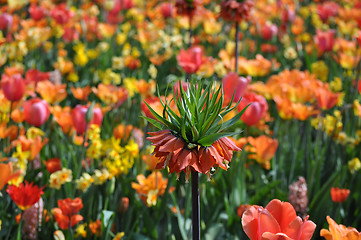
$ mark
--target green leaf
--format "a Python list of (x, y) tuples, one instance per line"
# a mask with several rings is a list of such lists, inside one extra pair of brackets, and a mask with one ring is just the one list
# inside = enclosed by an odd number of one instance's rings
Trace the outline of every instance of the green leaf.
[(234, 117), (227, 121), (222, 124), (222, 128), (218, 131), (222, 131), (234, 125), (241, 117), (246, 110), (251, 104), (251, 103), (246, 106), (246, 107), (242, 109), (243, 110), (234, 116)]
[(102, 238), (103, 240), (107, 240), (110, 239), (110, 234), (114, 219), (114, 215), (115, 216), (113, 211), (103, 210), (101, 216), (101, 226)]
[(203, 137), (198, 140), (198, 144), (199, 144), (205, 147), (208, 146), (212, 145), (215, 141), (223, 137), (231, 136), (232, 135), (237, 134), (237, 132), (229, 133), (231, 132), (226, 132), (222, 133), (216, 133), (206, 136)]
[(274, 181), (268, 184), (264, 187), (258, 190), (254, 196), (249, 200), (249, 204), (253, 205), (256, 204), (260, 204), (267, 196), (271, 191), (273, 189), (282, 182), (279, 180), (275, 181)]
[(96, 102), (92, 102), (86, 113), (85, 119), (88, 124), (92, 119), (93, 117), (93, 111), (95, 103)]
[(141, 116), (141, 117), (151, 123), (152, 125), (161, 130), (163, 129), (163, 125), (157, 121), (151, 118), (145, 116)]

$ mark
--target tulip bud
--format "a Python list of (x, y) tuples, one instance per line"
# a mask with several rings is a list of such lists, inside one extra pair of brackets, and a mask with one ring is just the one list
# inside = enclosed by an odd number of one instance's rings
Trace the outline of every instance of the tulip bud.
[(3, 74), (1, 78), (1, 86), (3, 90), (3, 92), (6, 98), (10, 101), (16, 101), (20, 100), (23, 96), (25, 91), (25, 83), (21, 75), (17, 74), (10, 76), (5, 75), (7, 74)]
[(3, 13), (0, 17), (0, 30), (6, 30), (11, 27), (13, 22), (13, 18), (10, 14), (6, 13)]
[(107, 185), (106, 192), (108, 196), (112, 195), (114, 193), (115, 185), (115, 177), (113, 177), (108, 183)]
[(85, 118), (86, 122), (89, 123), (93, 117), (94, 102), (93, 101), (90, 107), (89, 107), (86, 113)]
[(128, 210), (129, 206), (129, 199), (128, 197), (124, 197), (121, 199), (119, 211), (120, 213), (124, 213)]
[[(85, 131), (87, 125), (86, 116), (89, 108), (87, 106), (77, 105), (72, 111), (72, 116), (73, 124), (78, 134), (83, 134)], [(96, 107), (97, 108), (93, 108), (92, 113), (93, 111), (92, 117), (88, 124), (96, 124), (99, 126), (101, 126), (103, 118), (103, 115), (101, 109)]]
[(173, 13), (172, 15), (172, 3), (163, 2), (165, 3), (161, 3), (160, 6), (161, 12), (164, 18), (168, 18), (172, 17)]
[(265, 115), (268, 110), (268, 105), (266, 100), (263, 96), (253, 93), (245, 93), (239, 105), (238, 106), (238, 110), (240, 111), (249, 104), (251, 103), (251, 104), (245, 111), (241, 118), (242, 121), (249, 126), (251, 126), (257, 124)]
[(45, 123), (48, 119), (50, 115), (50, 111), (48, 105), (45, 100), (43, 100), (39, 98), (33, 98), (23, 103), (25, 121), (29, 124), (34, 126), (39, 127)]
[(232, 99), (233, 94), (234, 94), (234, 98), (233, 100), (234, 102), (238, 102), (241, 98), (243, 94), (247, 91), (248, 85), (251, 81), (250, 77), (245, 78), (245, 77), (238, 76), (236, 73), (232, 72), (230, 73), (229, 73), (222, 79), (224, 95), (225, 95), (225, 99), (229, 101)]

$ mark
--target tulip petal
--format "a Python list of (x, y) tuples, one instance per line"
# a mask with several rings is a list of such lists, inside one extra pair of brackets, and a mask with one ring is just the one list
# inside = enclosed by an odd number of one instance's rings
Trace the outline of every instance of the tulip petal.
[(287, 234), (282, 233), (278, 233), (276, 234), (268, 232), (264, 232), (266, 233), (263, 233), (262, 238), (261, 240), (295, 240), (291, 238), (286, 235)]
[(259, 214), (258, 210), (255, 206), (251, 206), (246, 212), (245, 211), (242, 217), (242, 223), (243, 229), (247, 236), (252, 240), (258, 240), (258, 229), (259, 227), (258, 222)]
[(272, 215), (276, 220), (278, 222), (282, 232), (284, 232), (288, 226), (297, 216), (295, 211), (293, 207), (290, 203), (286, 202), (282, 202), (277, 199), (273, 199), (266, 207), (266, 208)]

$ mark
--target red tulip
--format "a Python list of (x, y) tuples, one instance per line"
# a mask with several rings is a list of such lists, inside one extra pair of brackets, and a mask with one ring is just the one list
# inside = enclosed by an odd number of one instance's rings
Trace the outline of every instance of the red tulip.
[(49, 117), (50, 115), (50, 111), (48, 105), (46, 101), (39, 98), (34, 98), (29, 100), (28, 100), (23, 103), (24, 115), (25, 121), (29, 124), (34, 126), (39, 127), (45, 123)]
[(282, 15), (282, 22), (284, 23), (293, 22), (293, 21), (295, 17), (295, 12), (294, 10), (289, 8), (290, 9), (287, 9), (283, 10)]
[(67, 198), (66, 199), (58, 200), (58, 205), (61, 210), (62, 210), (62, 214), (63, 214), (70, 217), (71, 216), (77, 214), (83, 207), (82, 199), (78, 198), (73, 199)]
[[(179, 82), (178, 82), (174, 84), (173, 87), (174, 94), (177, 94), (178, 97), (181, 98), (181, 94), (179, 86)], [(181, 84), (182, 87), (185, 92), (186, 92), (188, 88), (188, 84), (187, 83), (182, 81)]]
[(60, 4), (52, 9), (50, 14), (52, 18), (56, 21), (56, 23), (63, 25), (67, 23), (74, 15), (74, 13), (70, 11), (67, 7), (65, 3)]
[(59, 158), (54, 158), (50, 159), (46, 160), (48, 161), (44, 161), (44, 163), (46, 167), (47, 170), (50, 174), (60, 170), (62, 169), (61, 162)]
[(120, 2), (122, 9), (128, 10), (134, 6), (134, 2), (133, 4), (132, 0), (120, 0)]
[(275, 36), (277, 35), (278, 31), (277, 26), (274, 24), (265, 24), (264, 26), (263, 24), (261, 31), (261, 35), (264, 40), (270, 40)]
[[(82, 134), (85, 132), (87, 124), (86, 121), (86, 114), (88, 110), (88, 106), (77, 105), (72, 111), (72, 116), (73, 124), (78, 134)], [(101, 126), (103, 118), (103, 115), (101, 109), (97, 107), (94, 107), (93, 112), (93, 116), (89, 124), (97, 124), (95, 125)]]
[(173, 14), (172, 10), (173, 8), (173, 7), (172, 3), (168, 2), (164, 2), (159, 5), (161, 10), (161, 12), (164, 18), (171, 18)]
[(323, 23), (327, 23), (327, 22), (330, 16), (331, 17), (335, 16), (338, 14), (338, 10), (339, 6), (337, 3), (331, 2), (326, 2), (322, 4), (319, 4), (317, 7), (317, 13)]
[(45, 9), (41, 7), (36, 5), (37, 4), (31, 4), (30, 8), (29, 6), (29, 11), (30, 15), (33, 20), (38, 21), (44, 18), (45, 14)]
[(32, 183), (29, 184), (26, 180), (25, 183), (21, 183), (18, 187), (14, 185), (10, 185), (7, 189), (7, 193), (9, 194), (12, 199), (21, 210), (25, 210), (29, 208), (39, 201), (40, 198), (43, 193), (43, 188), (45, 187), (40, 188)]
[(315, 230), (316, 226), (312, 221), (308, 220), (308, 217), (302, 221), (302, 219), (296, 215), (296, 213), (292, 205), (287, 202), (282, 202), (278, 199), (274, 199), (264, 208), (254, 205), (245, 212), (242, 217), (242, 225), (245, 232), (250, 239), (251, 240), (310, 240)]
[(226, 100), (230, 101), (234, 93), (234, 102), (238, 102), (242, 95), (247, 91), (248, 85), (251, 81), (251, 77), (244, 78), (246, 77), (238, 76), (236, 73), (233, 72), (229, 73), (222, 79), (224, 95)]
[(12, 25), (13, 21), (13, 17), (9, 14), (7, 13), (3, 13), (0, 17), (0, 30), (4, 30), (2, 31), (9, 29)]
[(22, 74), (15, 74), (11, 76), (7, 76), (6, 74), (2, 74), (1, 81), (1, 86), (3, 90), (3, 92), (6, 98), (10, 101), (16, 101), (20, 100), (23, 96), (25, 91), (25, 84), (24, 80), (21, 75)]
[(321, 52), (322, 53), (332, 51), (334, 44), (334, 39), (336, 31), (332, 29), (325, 32), (323, 32), (317, 29), (316, 31), (316, 35), (314, 40), (317, 47)]
[(79, 222), (83, 220), (83, 217), (79, 214), (77, 214), (83, 207), (82, 199), (78, 198), (73, 199), (67, 198), (65, 199), (58, 200), (58, 204), (59, 208), (56, 208), (52, 209), (55, 219), (57, 223), (61, 229), (68, 229), (70, 224), (71, 228), (72, 227), (76, 225)]
[(240, 111), (249, 104), (251, 103), (251, 104), (246, 110), (242, 116), (241, 119), (244, 123), (250, 126), (257, 124), (265, 115), (268, 110), (268, 105), (266, 99), (262, 96), (252, 92), (248, 93), (245, 93), (239, 105), (238, 106), (238, 110)]
[(48, 80), (50, 76), (50, 73), (48, 72), (41, 72), (36, 69), (30, 69), (26, 72), (25, 77), (25, 79), (27, 83), (33, 82), (38, 83), (38, 82)]
[(178, 64), (181, 66), (186, 73), (191, 74), (197, 72), (197, 71), (202, 64), (206, 62), (206, 60), (203, 54), (203, 50), (200, 47), (197, 46), (189, 48), (186, 52), (184, 49), (181, 49), (179, 54), (177, 57)]
[(350, 190), (348, 189), (343, 189), (332, 187), (330, 192), (331, 196), (333, 202), (339, 203), (344, 202), (346, 201), (350, 193)]

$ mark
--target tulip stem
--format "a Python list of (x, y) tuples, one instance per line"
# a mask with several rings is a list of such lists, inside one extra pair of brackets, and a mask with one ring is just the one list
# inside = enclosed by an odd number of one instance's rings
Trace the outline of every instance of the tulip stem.
[(238, 59), (239, 49), (238, 51), (239, 47), (238, 45), (239, 39), (239, 24), (236, 20), (235, 25), (235, 73), (239, 74), (238, 73)]
[(191, 173), (192, 194), (192, 228), (193, 240), (200, 240), (200, 208), (199, 189), (199, 177), (198, 172), (193, 170)]

